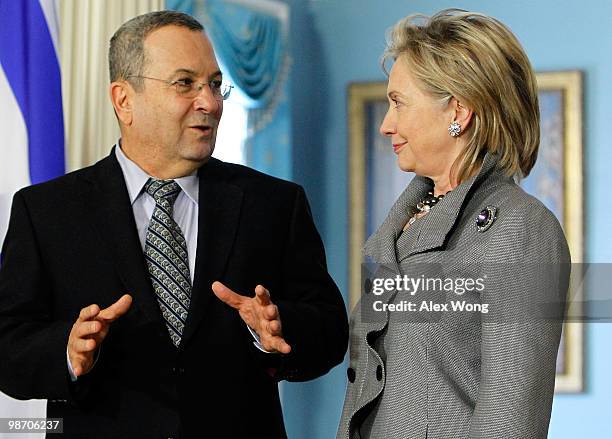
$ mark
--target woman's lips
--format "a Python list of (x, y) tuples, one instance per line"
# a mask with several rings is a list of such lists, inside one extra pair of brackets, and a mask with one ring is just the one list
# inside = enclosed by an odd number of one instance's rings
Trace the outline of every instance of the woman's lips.
[(393, 145), (393, 149), (396, 154), (399, 153), (399, 152), (406, 143), (407, 142), (402, 142), (404, 143), (394, 144)]

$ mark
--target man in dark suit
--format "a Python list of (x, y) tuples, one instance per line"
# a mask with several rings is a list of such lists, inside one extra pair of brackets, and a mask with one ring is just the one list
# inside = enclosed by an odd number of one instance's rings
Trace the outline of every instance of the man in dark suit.
[(211, 158), (223, 102), (230, 89), (225, 86), (211, 45), (197, 20), (181, 13), (165, 11), (142, 15), (124, 24), (113, 36), (109, 53), (111, 81), (110, 94), (123, 136), (109, 156), (94, 165), (52, 181), (21, 190), (15, 194), (0, 273), (0, 390), (18, 399), (46, 398), (48, 417), (64, 418), (64, 437), (81, 438), (275, 438), (286, 437), (277, 388), (278, 380), (306, 380), (318, 377), (343, 360), (347, 342), (347, 320), (341, 295), (327, 272), (323, 244), (314, 226), (304, 192), (299, 186)]

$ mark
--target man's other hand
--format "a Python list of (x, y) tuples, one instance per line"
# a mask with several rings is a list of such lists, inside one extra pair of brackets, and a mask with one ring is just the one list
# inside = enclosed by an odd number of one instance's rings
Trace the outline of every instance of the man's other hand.
[(94, 304), (82, 309), (78, 318), (71, 330), (68, 342), (68, 355), (74, 374), (78, 377), (89, 372), (94, 364), (95, 353), (108, 333), (111, 323), (127, 312), (131, 305), (132, 299), (131, 295), (125, 294), (118, 301), (101, 311), (98, 305)]
[(215, 295), (222, 301), (238, 311), (241, 318), (249, 327), (255, 331), (260, 338), (260, 343), (266, 351), (287, 354), (291, 351), (291, 346), (284, 340), (282, 333), (282, 327), (278, 307), (272, 303), (268, 290), (261, 285), (257, 285), (255, 289), (255, 297), (246, 297), (233, 291), (220, 282), (216, 281), (212, 285), (212, 289)]

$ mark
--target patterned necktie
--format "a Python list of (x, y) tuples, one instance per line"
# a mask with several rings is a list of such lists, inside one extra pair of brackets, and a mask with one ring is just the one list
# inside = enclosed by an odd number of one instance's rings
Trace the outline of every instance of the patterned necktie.
[(178, 225), (173, 218), (173, 206), (181, 190), (178, 184), (173, 180), (163, 180), (149, 179), (145, 186), (145, 191), (154, 198), (156, 204), (147, 230), (145, 248), (145, 257), (154, 290), (157, 296), (159, 305), (173, 343), (178, 347), (182, 336), (188, 313), (192, 288), (187, 253), (187, 247), (184, 236)]

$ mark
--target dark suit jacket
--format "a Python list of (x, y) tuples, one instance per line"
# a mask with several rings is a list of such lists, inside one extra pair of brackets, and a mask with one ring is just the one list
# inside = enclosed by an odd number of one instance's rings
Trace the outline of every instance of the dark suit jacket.
[[(343, 360), (347, 342), (347, 322), (344, 304), (336, 286), (327, 272), (324, 251), (301, 187), (243, 167), (212, 159), (200, 169), (199, 231), (192, 301), (183, 338), (178, 349), (171, 343), (149, 279), (125, 183), (117, 160), (113, 154), (96, 164), (46, 183), (26, 188), (15, 194), (0, 274), (0, 390), (17, 399), (47, 398), (48, 417), (64, 417), (64, 437), (79, 438), (273, 438), (286, 437), (276, 383), (282, 379), (298, 381), (318, 377)], [(215, 279), (246, 295), (252, 295), (256, 284), (266, 285), (279, 308), (286, 340), (294, 348), (289, 355), (264, 354), (254, 347), (252, 338), (237, 312), (217, 299), (209, 288)], [(94, 303), (104, 308), (126, 293), (132, 294), (134, 301), (128, 313), (112, 324), (94, 369), (71, 384), (67, 370), (66, 347), (70, 331), (82, 308)]]

